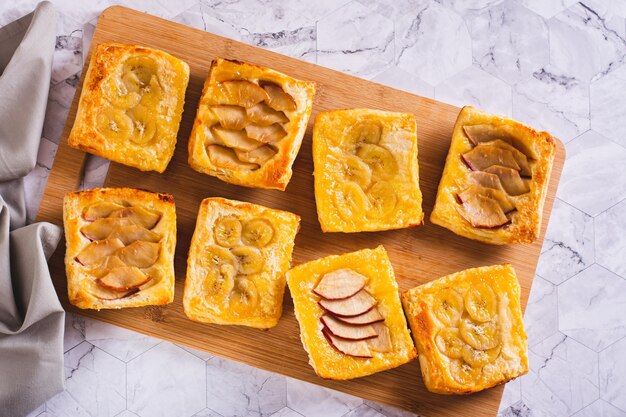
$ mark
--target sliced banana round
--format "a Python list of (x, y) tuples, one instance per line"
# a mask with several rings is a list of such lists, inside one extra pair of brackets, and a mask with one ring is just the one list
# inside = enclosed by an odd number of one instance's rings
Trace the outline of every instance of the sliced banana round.
[(157, 127), (155, 115), (146, 107), (140, 104), (129, 110), (128, 113), (133, 123), (134, 130), (131, 136), (132, 141), (138, 144), (145, 144), (151, 141), (155, 138), (157, 131)]
[(491, 320), (495, 317), (497, 309), (497, 298), (493, 290), (489, 286), (484, 283), (479, 283), (468, 290), (464, 296), (465, 308), (472, 319), (479, 322), (486, 322)]
[(395, 210), (398, 199), (397, 195), (393, 187), (390, 183), (384, 181), (380, 181), (373, 184), (367, 192), (368, 199), (371, 203), (372, 209), (367, 211), (367, 216), (371, 218), (383, 218), (391, 214)]
[(339, 185), (338, 186), (334, 194), (334, 202), (340, 216), (345, 220), (350, 221), (356, 218), (362, 218), (367, 210), (370, 208), (370, 203), (362, 188), (354, 182), (346, 182)]
[(495, 347), (491, 349), (485, 350), (479, 350), (475, 349), (468, 344), (464, 344), (462, 351), (462, 356), (465, 362), (469, 364), (474, 367), (482, 367), (496, 360), (500, 352), (501, 348), (500, 343)]
[(228, 298), (234, 287), (234, 282), (236, 274), (236, 268), (230, 264), (224, 264), (218, 267), (209, 268), (202, 284), (202, 291), (205, 296), (213, 297), (220, 295), (222, 299)]
[(470, 365), (462, 360), (458, 359), (454, 359), (450, 361), (450, 373), (454, 380), (461, 384), (470, 384), (476, 381), (479, 377), (482, 371), (482, 368), (475, 368)]
[(452, 289), (446, 289), (440, 293), (436, 300), (436, 304), (434, 308), (435, 315), (445, 326), (457, 327), (463, 311), (463, 298), (459, 293)]
[(461, 358), (463, 353), (463, 348), (466, 344), (462, 341), (458, 328), (448, 327), (440, 330), (435, 338), (436, 345), (441, 352), (450, 358), (457, 359)]
[(365, 143), (370, 144), (377, 144), (380, 142), (382, 131), (381, 125), (377, 122), (373, 121), (362, 121), (353, 126), (351, 130), (351, 135), (353, 136), (354, 140), (357, 145)]
[(230, 309), (233, 314), (244, 317), (254, 315), (257, 311), (257, 305), (259, 300), (259, 296), (257, 287), (252, 279), (246, 277), (238, 276), (236, 279), (235, 286), (230, 297)]
[(120, 141), (127, 140), (132, 137), (134, 130), (133, 120), (122, 110), (111, 107), (103, 107), (96, 117), (96, 129), (107, 138)]
[(146, 56), (135, 56), (126, 60), (122, 68), (122, 80), (130, 92), (131, 91), (138, 91), (149, 84), (151, 79), (158, 72), (158, 65), (154, 59)]
[(365, 143), (359, 146), (356, 155), (365, 161), (371, 168), (376, 177), (384, 180), (388, 180), (394, 177), (398, 171), (397, 163), (392, 153), (384, 147), (378, 145)]
[(260, 248), (267, 246), (271, 241), (274, 235), (274, 228), (268, 219), (256, 218), (247, 222), (243, 227), (242, 236), (242, 240), (244, 244), (254, 246)]
[(364, 189), (368, 187), (371, 181), (372, 175), (372, 171), (370, 167), (357, 156), (348, 154), (345, 157), (342, 167), (343, 179), (354, 182)]
[(102, 88), (104, 97), (114, 106), (124, 110), (134, 107), (140, 102), (141, 96), (138, 92), (128, 91), (125, 85), (119, 77), (111, 77), (108, 82), (104, 83)]
[(200, 255), (199, 261), (200, 265), (208, 268), (219, 267), (226, 264), (236, 266), (237, 262), (236, 257), (227, 249), (223, 247), (216, 245), (209, 245), (205, 250), (201, 257)]
[(235, 246), (240, 240), (242, 233), (242, 225), (240, 220), (234, 217), (223, 217), (216, 222), (213, 231), (215, 242), (221, 246), (231, 248)]
[(261, 253), (257, 248), (250, 246), (242, 246), (231, 249), (231, 253), (237, 258), (239, 267), (239, 272), (246, 275), (258, 273), (262, 271), (265, 262)]
[(149, 83), (141, 89), (141, 104), (149, 108), (154, 109), (158, 109), (159, 104), (163, 98), (163, 94), (161, 86), (156, 75), (153, 75), (150, 79)]
[(462, 317), (459, 328), (461, 336), (471, 347), (481, 350), (494, 349), (500, 342), (497, 324), (493, 321), (480, 323), (473, 320), (469, 317)]

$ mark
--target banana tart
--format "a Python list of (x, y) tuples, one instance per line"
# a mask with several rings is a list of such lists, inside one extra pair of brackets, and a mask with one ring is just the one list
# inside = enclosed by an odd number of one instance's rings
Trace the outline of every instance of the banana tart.
[(467, 394), (483, 390), (508, 381), (528, 372), (527, 342), (520, 304), (520, 287), (512, 265), (506, 264), (470, 269), (447, 276), (409, 290), (402, 294), (402, 301), (418, 351), (422, 376), (428, 391), (443, 394)]
[(208, 323), (239, 325), (265, 329), (276, 326), (282, 313), (282, 303), (285, 286), (285, 274), (289, 268), (295, 237), (299, 228), (300, 217), (288, 212), (267, 208), (259, 205), (220, 198), (207, 198), (201, 203), (189, 253), (183, 303), (185, 313), (191, 320)]
[(250, 187), (284, 190), (292, 175), (292, 165), (300, 148), (311, 111), (315, 89), (314, 82), (297, 80), (277, 71), (252, 64), (216, 58), (213, 62), (203, 90), (189, 142), (189, 164), (195, 170), (218, 178), (229, 183)]
[(384, 248), (380, 246), (375, 249), (367, 249), (338, 256), (331, 256), (306, 263), (291, 269), (287, 274), (287, 280), (294, 304), (295, 314), (300, 326), (301, 341), (310, 358), (310, 363), (319, 376), (326, 379), (345, 380), (365, 376), (393, 368), (413, 360), (417, 354), (410, 336), (400, 302), (394, 271)]
[(315, 196), (319, 221), (323, 232), (353, 232), (386, 230), (417, 226), (423, 223), (422, 196), (419, 186), (418, 149), (415, 117), (408, 113), (398, 113), (366, 109), (351, 109), (319, 113), (316, 119), (313, 136), (313, 150), (315, 185)]
[(175, 281), (173, 264), (176, 241), (176, 217), (173, 197), (169, 194), (155, 193), (128, 188), (99, 188), (85, 191), (68, 193), (64, 198), (63, 213), (66, 242), (65, 262), (67, 275), (69, 302), (75, 306), (84, 309), (116, 309), (126, 307), (167, 304), (173, 302)]
[(444, 170), (439, 186), (435, 204), (430, 219), (433, 223), (444, 227), (461, 236), (493, 244), (532, 243), (539, 237), (544, 203), (556, 150), (556, 139), (546, 132), (540, 132), (516, 121), (482, 112), (472, 107), (463, 107), (456, 122)]
[(142, 170), (164, 172), (173, 155), (184, 103), (185, 92), (189, 77), (189, 66), (184, 62), (160, 50), (134, 45), (110, 43), (98, 45), (94, 51), (84, 81), (74, 125), (67, 142), (72, 147)]

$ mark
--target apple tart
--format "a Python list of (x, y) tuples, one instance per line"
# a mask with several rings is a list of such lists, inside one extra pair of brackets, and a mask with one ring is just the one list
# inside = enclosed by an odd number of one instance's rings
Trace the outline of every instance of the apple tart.
[(207, 323), (241, 325), (264, 329), (276, 326), (282, 313), (282, 303), (285, 286), (285, 274), (289, 268), (295, 237), (299, 228), (300, 217), (288, 212), (267, 208), (259, 205), (220, 198), (207, 198), (201, 203), (189, 253), (183, 303), (185, 313), (191, 320)]
[(374, 231), (404, 228), (423, 224), (422, 195), (419, 186), (418, 150), (415, 117), (408, 113), (398, 113), (366, 109), (352, 109), (319, 113), (316, 119), (313, 136), (313, 150), (316, 204), (319, 221), (323, 232), (351, 232)]
[(384, 248), (380, 246), (375, 249), (367, 249), (338, 256), (331, 256), (306, 263), (291, 269), (287, 274), (287, 280), (294, 304), (295, 314), (300, 326), (301, 341), (310, 358), (310, 363), (318, 375), (323, 378), (339, 380), (353, 379), (396, 367), (410, 361), (416, 357), (416, 351), (410, 336), (400, 302), (397, 285), (392, 266)]
[(189, 68), (186, 63), (160, 50), (134, 45), (110, 43), (97, 45), (94, 51), (84, 80), (76, 117), (68, 142), (69, 146), (145, 171), (153, 170), (162, 173), (166, 168), (173, 155), (184, 103), (185, 92), (189, 77)]
[(65, 196), (63, 206), (64, 227), (67, 245), (65, 259), (70, 303), (82, 309), (112, 309), (172, 303), (174, 295), (174, 251), (176, 243), (176, 217), (173, 197), (169, 194), (155, 193), (128, 188), (98, 188), (90, 190), (69, 193)]
[(556, 150), (556, 139), (546, 132), (540, 132), (516, 121), (482, 112), (472, 107), (463, 107), (454, 127), (451, 143), (430, 221), (465, 237), (493, 244), (532, 243), (537, 239), (540, 232), (544, 204)]
[(213, 62), (203, 90), (189, 143), (189, 164), (195, 170), (218, 178), (226, 182), (242, 186), (284, 190), (292, 175), (292, 165), (300, 148), (311, 111), (315, 88), (314, 82), (297, 80), (272, 69), (242, 62), (216, 58)]
[(418, 351), (422, 376), (428, 391), (443, 394), (467, 394), (483, 390), (508, 381), (528, 372), (527, 342), (520, 304), (520, 287), (512, 266), (507, 264), (469, 269), (455, 273), (409, 290), (402, 293), (402, 301)]

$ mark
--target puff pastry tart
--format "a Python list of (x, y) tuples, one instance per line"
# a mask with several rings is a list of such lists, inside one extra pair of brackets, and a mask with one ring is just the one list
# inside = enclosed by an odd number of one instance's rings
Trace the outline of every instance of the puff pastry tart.
[(430, 221), (465, 237), (493, 244), (532, 243), (537, 239), (540, 232), (544, 202), (556, 151), (556, 139), (546, 132), (539, 132), (519, 122), (502, 117), (488, 114), (471, 107), (463, 107), (455, 124), (450, 147)]
[(206, 198), (201, 204), (189, 253), (183, 303), (185, 313), (191, 320), (208, 323), (240, 325), (264, 329), (276, 326), (282, 313), (282, 303), (285, 286), (285, 274), (289, 268), (296, 234), (299, 228), (300, 217), (288, 212), (267, 208), (259, 205), (220, 198)]
[(173, 155), (189, 77), (189, 68), (186, 63), (160, 50), (134, 45), (109, 43), (97, 45), (93, 54), (84, 80), (76, 118), (68, 140), (70, 146), (141, 170), (163, 172), (166, 168)]
[(77, 307), (84, 309), (108, 309), (167, 304), (173, 301), (175, 280), (173, 263), (176, 240), (176, 217), (173, 197), (168, 194), (154, 193), (128, 188), (99, 188), (85, 191), (68, 193), (64, 198), (63, 211), (66, 242), (67, 246), (65, 260), (68, 284), (69, 301)]
[(387, 230), (415, 226), (423, 224), (422, 195), (419, 187), (418, 150), (415, 117), (408, 113), (398, 113), (366, 109), (351, 109), (319, 113), (316, 119), (313, 136), (313, 150), (316, 204), (319, 221), (323, 232), (354, 232)]
[(300, 148), (311, 111), (315, 88), (314, 82), (297, 80), (271, 69), (242, 62), (216, 58), (213, 62), (205, 84), (189, 142), (189, 164), (194, 170), (217, 177), (229, 183), (250, 187), (285, 190), (292, 174), (292, 165)]
[(510, 264), (469, 269), (447, 276), (409, 290), (402, 294), (402, 302), (418, 349), (421, 372), (428, 391), (443, 394), (467, 394), (483, 390), (525, 374), (528, 370), (527, 343), (520, 304), (520, 289), (514, 270)]
[(400, 302), (394, 271), (384, 248), (380, 246), (375, 249), (367, 249), (338, 256), (330, 256), (297, 266), (287, 273), (287, 280), (294, 304), (295, 314), (300, 326), (301, 341), (310, 358), (310, 363), (319, 377), (337, 380), (347, 380), (394, 368), (410, 361), (416, 357), (416, 351), (410, 336)]

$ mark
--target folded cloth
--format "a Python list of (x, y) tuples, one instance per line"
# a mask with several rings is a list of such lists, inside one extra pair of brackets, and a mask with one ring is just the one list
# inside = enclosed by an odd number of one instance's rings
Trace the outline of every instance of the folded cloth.
[(57, 13), (49, 2), (39, 4), (34, 12), (0, 29), (0, 416), (24, 416), (53, 395), (63, 390), (63, 348), (64, 314), (51, 281), (47, 263), (61, 236), (60, 227), (47, 223), (26, 225), (23, 177), (34, 168), (43, 125), (51, 74), (52, 57), (55, 45)]

